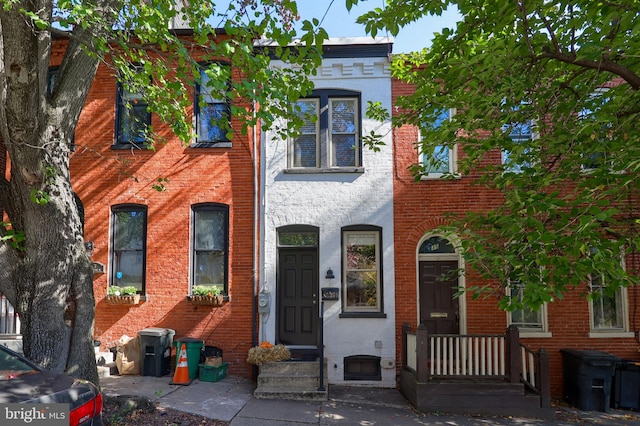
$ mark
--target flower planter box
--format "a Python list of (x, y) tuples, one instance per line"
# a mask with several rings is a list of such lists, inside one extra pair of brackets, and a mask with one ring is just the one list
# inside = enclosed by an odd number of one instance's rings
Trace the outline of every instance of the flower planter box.
[(128, 305), (136, 305), (140, 303), (140, 297), (139, 293), (134, 295), (107, 295), (106, 298), (107, 303), (111, 304)]
[(187, 300), (196, 305), (215, 306), (219, 306), (223, 305), (224, 301), (224, 296), (220, 295), (215, 295), (211, 296), (205, 295), (191, 295), (187, 296)]

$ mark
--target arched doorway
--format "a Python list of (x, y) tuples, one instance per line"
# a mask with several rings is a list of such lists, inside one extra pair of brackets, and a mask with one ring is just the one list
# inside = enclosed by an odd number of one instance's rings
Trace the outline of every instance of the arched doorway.
[(419, 323), (425, 325), (430, 334), (460, 334), (461, 330), (460, 299), (455, 296), (459, 289), (459, 257), (450, 241), (439, 236), (432, 236), (423, 241), (418, 250), (418, 288), (419, 310)]

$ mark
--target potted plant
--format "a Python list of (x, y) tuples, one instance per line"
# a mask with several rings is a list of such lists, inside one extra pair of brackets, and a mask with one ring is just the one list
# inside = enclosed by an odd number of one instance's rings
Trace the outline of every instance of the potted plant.
[(222, 305), (224, 301), (224, 297), (218, 287), (206, 285), (197, 285), (192, 288), (191, 294), (187, 296), (187, 300), (188, 300), (195, 304), (202, 305), (210, 305), (215, 306)]
[(106, 298), (107, 302), (111, 304), (132, 304), (134, 305), (140, 303), (140, 294), (137, 293), (137, 288), (133, 286), (115, 286), (113, 285), (108, 287), (108, 290)]

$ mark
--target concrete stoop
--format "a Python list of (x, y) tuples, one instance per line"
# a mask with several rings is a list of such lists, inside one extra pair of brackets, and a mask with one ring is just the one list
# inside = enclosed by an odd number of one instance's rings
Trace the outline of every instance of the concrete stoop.
[(319, 374), (319, 364), (317, 360), (315, 361), (284, 361), (267, 363), (260, 366), (260, 372), (257, 379), (257, 387), (254, 391), (254, 397), (261, 399), (313, 400), (314, 401), (324, 401), (328, 400), (328, 391), (326, 361), (324, 371), (324, 390), (318, 390), (320, 385)]

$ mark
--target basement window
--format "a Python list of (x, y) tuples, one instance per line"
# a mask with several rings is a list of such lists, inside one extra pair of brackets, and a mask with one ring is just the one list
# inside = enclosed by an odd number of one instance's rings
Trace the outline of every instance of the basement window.
[(365, 380), (374, 381), (381, 381), (381, 358), (376, 356), (366, 355), (355, 355), (344, 358), (344, 380), (365, 381)]

